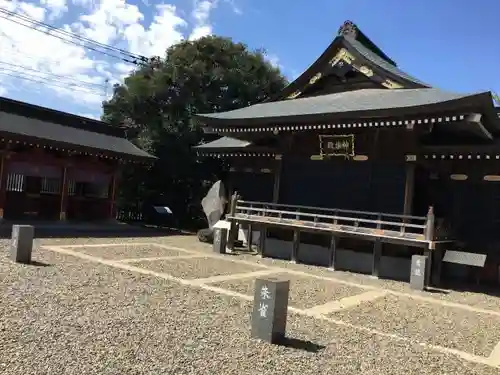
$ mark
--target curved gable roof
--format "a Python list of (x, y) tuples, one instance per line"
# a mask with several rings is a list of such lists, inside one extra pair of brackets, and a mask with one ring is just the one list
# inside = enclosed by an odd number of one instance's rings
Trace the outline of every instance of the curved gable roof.
[(331, 62), (338, 54), (343, 47), (356, 55), (356, 61), (357, 65), (365, 66), (376, 72), (380, 72), (404, 88), (428, 88), (432, 86), (412, 76), (398, 68), (395, 62), (391, 59), (364, 34), (361, 31), (357, 26), (350, 21), (346, 21), (340, 28), (337, 36), (317, 60), (298, 77), (280, 92), (267, 101), (276, 101), (285, 99), (299, 91), (303, 91), (314, 77), (320, 73), (325, 73), (331, 66)]

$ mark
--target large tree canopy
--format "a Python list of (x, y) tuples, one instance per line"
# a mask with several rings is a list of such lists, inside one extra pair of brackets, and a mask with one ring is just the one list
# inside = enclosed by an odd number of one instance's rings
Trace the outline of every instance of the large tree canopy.
[(142, 66), (125, 79), (123, 85), (115, 85), (112, 99), (103, 104), (103, 120), (116, 125), (126, 125), (136, 129), (132, 132), (137, 144), (159, 158), (148, 170), (137, 168), (126, 171), (119, 195), (120, 205), (140, 206), (144, 204), (162, 204), (170, 206), (182, 226), (193, 226), (193, 219), (200, 217), (200, 201), (206, 190), (206, 181), (212, 182), (221, 177), (223, 166), (217, 161), (197, 158), (191, 147), (208, 137), (193, 119), (193, 114), (231, 110), (260, 102), (283, 88), (286, 84), (286, 80), (278, 69), (270, 64), (262, 51), (250, 51), (244, 44), (231, 42), (231, 39), (211, 36), (194, 41), (186, 41), (167, 49), (165, 58), (153, 58), (146, 66)]

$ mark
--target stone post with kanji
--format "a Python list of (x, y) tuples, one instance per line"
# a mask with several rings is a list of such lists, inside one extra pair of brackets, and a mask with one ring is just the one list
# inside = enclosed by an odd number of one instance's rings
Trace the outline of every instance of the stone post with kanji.
[(427, 274), (429, 272), (427, 262), (428, 264), (428, 257), (424, 255), (412, 255), (411, 265), (410, 286), (413, 289), (422, 291), (426, 288), (428, 279)]
[(34, 235), (34, 227), (29, 225), (13, 225), (12, 231), (11, 242), (11, 259), (17, 263), (31, 264)]
[(290, 281), (271, 277), (257, 278), (255, 284), (254, 304), (252, 316), (251, 329), (251, 337), (273, 344), (278, 344), (285, 339)]

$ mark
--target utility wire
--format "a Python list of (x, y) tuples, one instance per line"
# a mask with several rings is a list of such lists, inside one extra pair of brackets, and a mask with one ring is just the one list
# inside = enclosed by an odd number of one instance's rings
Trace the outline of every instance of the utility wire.
[(37, 20), (30, 17), (29, 16), (11, 11), (0, 6), (0, 12), (12, 17), (43, 27), (61, 34), (75, 38), (79, 40), (84, 41), (109, 50), (120, 53), (129, 57), (140, 60), (142, 59), (146, 59), (145, 57), (113, 46), (107, 45), (68, 31)]
[[(123, 61), (137, 65), (149, 61), (146, 57), (126, 51), (122, 49), (101, 43), (79, 35), (61, 29), (18, 13), (13, 12), (4, 8), (0, 7), (0, 17), (15, 23), (46, 34), (57, 38), (65, 42), (80, 46), (105, 55), (122, 60)], [(110, 52), (107, 52), (97, 49), (100, 48)], [(67, 39), (65, 37), (73, 38), (73, 40)], [(79, 42), (75, 42), (76, 38)], [(22, 23), (27, 22), (28, 24)], [(45, 28), (46, 30), (40, 29)], [(109, 53), (111, 52), (116, 54)]]
[(0, 18), (2, 18), (17, 24), (27, 27), (31, 29), (59, 39), (64, 42), (88, 49), (93, 51), (99, 53), (106, 55), (110, 57), (118, 59), (128, 63), (137, 65), (138, 63), (137, 61), (133, 61), (126, 58), (108, 53), (104, 51), (101, 51), (97, 49), (84, 44), (84, 42), (79, 43), (71, 40), (66, 39), (49, 31), (45, 31), (32, 26), (28, 25), (13, 19), (9, 17), (6, 17), (0, 14)]
[(81, 80), (71, 77), (57, 74), (49, 72), (43, 71), (28, 67), (7, 62), (0, 61), (0, 69), (12, 70), (21, 73), (25, 73), (26, 70), (39, 74), (51, 76), (55, 78), (64, 79), (62, 80), (72, 81), (72, 84), (86, 86), (91, 89), (102, 88), (103, 83), (98, 83)]
[(20, 79), (49, 86), (57, 87), (69, 90), (82, 92), (85, 93), (98, 95), (103, 96), (98, 92), (87, 89), (82, 88), (75, 85), (68, 85), (63, 82), (60, 82), (40, 77), (34, 76), (14, 74), (12, 73), (18, 73), (20, 72), (4, 71), (0, 70), (0, 75), (11, 77), (16, 79)]
[(54, 81), (66, 84), (67, 86), (76, 87), (81, 87), (81, 84), (74, 82), (70, 82), (66, 81), (66, 82), (49, 77), (40, 76), (40, 75), (22, 71), (18, 69), (13, 68), (4, 66), (0, 66), (0, 69), (24, 75), (35, 77), (38, 79), (41, 79), (50, 81)]

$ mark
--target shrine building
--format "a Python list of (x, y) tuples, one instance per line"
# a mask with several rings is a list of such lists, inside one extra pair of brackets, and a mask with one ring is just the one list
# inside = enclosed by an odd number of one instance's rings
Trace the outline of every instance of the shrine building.
[(88, 221), (112, 219), (116, 218), (116, 194), (121, 167), (130, 163), (139, 165), (151, 162), (155, 158), (137, 147), (126, 138), (126, 129), (111, 126), (103, 122), (0, 97), (0, 219), (9, 221), (30, 220), (77, 220)]
[[(199, 155), (226, 159), (231, 165), (227, 182), (230, 192), (237, 191), (242, 196), (227, 218), (249, 228), (259, 228), (261, 248), (267, 255), (314, 263), (322, 262), (330, 267), (405, 279), (409, 278), (411, 255), (423, 252), (432, 260), (431, 274), (437, 281), (442, 277), (478, 278), (482, 281), (497, 282), (500, 256), (500, 119), (490, 92), (459, 93), (442, 90), (406, 73), (354, 24), (348, 21), (341, 26), (337, 36), (317, 60), (300, 76), (265, 102), (226, 112), (197, 115), (206, 132), (219, 134), (220, 139), (195, 147)], [(484, 264), (463, 260), (448, 265), (444, 253), (449, 250), (486, 256)]]

